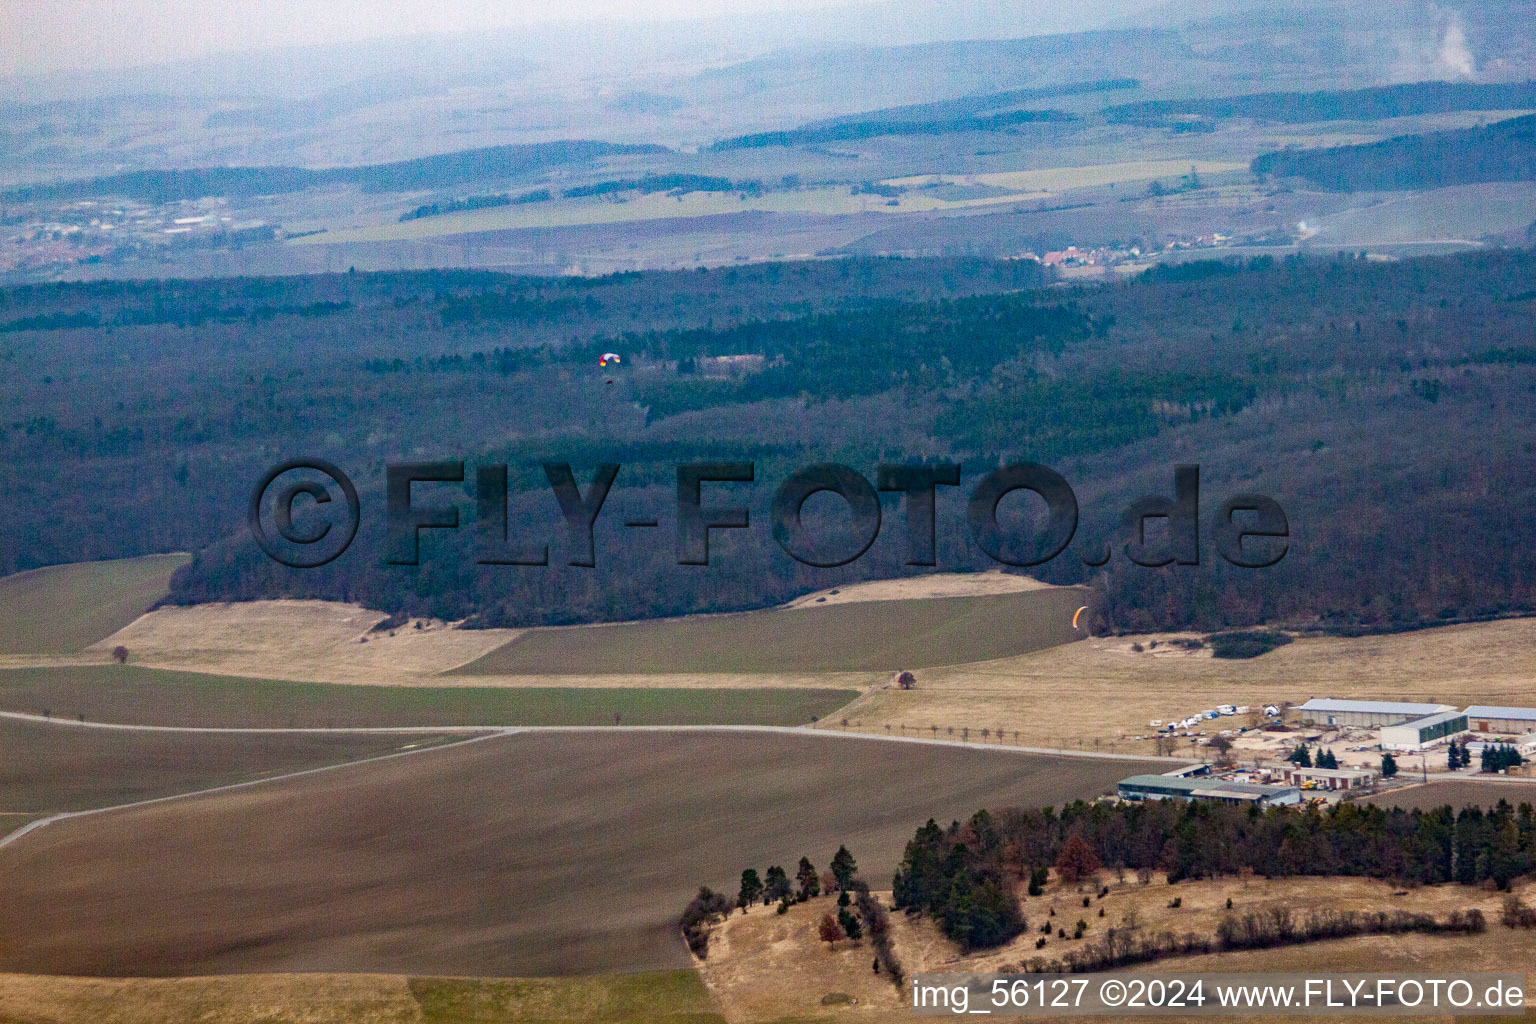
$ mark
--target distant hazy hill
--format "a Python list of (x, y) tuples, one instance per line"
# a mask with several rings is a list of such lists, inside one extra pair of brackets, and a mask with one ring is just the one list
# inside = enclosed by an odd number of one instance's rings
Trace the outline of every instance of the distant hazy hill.
[[(1536, 74), (1536, 36), (1530, 31), (1532, 12), (1529, 0), (1484, 0), (1443, 4), (1432, 0), (1172, 0), (1111, 25), (1139, 24), (1158, 31), (1172, 30), (1201, 55), (1210, 71), (1209, 82), (1252, 83), (1245, 91), (1267, 91), (1278, 87), (1317, 88), (1435, 79), (1511, 80)], [(1170, 92), (1192, 95), (1198, 84), (1170, 82)], [(1137, 68), (1138, 76), (1155, 81), (1154, 74)]]
[(1530, 41), (1530, 5), (1512, 0), (1493, 0), (1461, 9), (1409, 0), (1196, 0), (1154, 8), (1100, 30), (1023, 38), (781, 51), (706, 72), (680, 86), (695, 102), (731, 106), (750, 97), (759, 109), (788, 116), (818, 108), (846, 112), (855, 96), (867, 107), (931, 103), (944, 98), (1134, 75), (1145, 88), (1169, 97), (1370, 87), (1398, 81), (1529, 78), (1536, 70), (1536, 45)]
[(1094, 32), (1003, 40), (980, 40), (814, 51), (787, 51), (705, 72), (686, 84), (696, 102), (736, 103), (750, 96), (761, 110), (791, 116), (804, 110), (849, 111), (855, 97), (864, 109), (930, 103), (940, 99), (1123, 77), (1130, 71), (1163, 79), (1181, 70), (1190, 71), (1192, 56), (1173, 31), (1140, 30), (1119, 32)]

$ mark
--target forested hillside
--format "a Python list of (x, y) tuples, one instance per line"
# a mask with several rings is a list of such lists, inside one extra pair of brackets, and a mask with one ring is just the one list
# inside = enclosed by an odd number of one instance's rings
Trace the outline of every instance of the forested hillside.
[(1376, 143), (1311, 150), (1289, 150), (1263, 154), (1251, 161), (1254, 174), (1282, 177), (1300, 177), (1325, 188), (1342, 191), (1410, 189), (1504, 181), (1536, 181), (1536, 114), (1507, 120), (1483, 127), (1404, 136)]
[(1475, 83), (1419, 82), (1354, 90), (1327, 90), (1311, 92), (1268, 92), (1233, 96), (1156, 100), (1112, 106), (1102, 112), (1108, 120), (1118, 123), (1160, 125), (1185, 117), (1223, 118), (1242, 117), (1283, 124), (1344, 120), (1372, 120), (1457, 111), (1518, 110), (1536, 107), (1536, 82), (1479, 84)]
[(794, 129), (750, 134), (720, 141), (711, 148), (717, 151), (775, 146), (812, 145), (902, 135), (938, 135), (951, 132), (996, 131), (1028, 124), (1072, 122), (1077, 118), (1063, 111), (1021, 109), (989, 114), (942, 117), (925, 120), (871, 118), (839, 121)]
[(933, 135), (963, 131), (992, 131), (1032, 123), (1062, 123), (1077, 119), (1060, 110), (1018, 109), (1045, 99), (1092, 94), (1137, 88), (1140, 83), (1135, 78), (1116, 78), (962, 96), (956, 99), (880, 109), (815, 122), (791, 129), (756, 133), (719, 140), (711, 148), (716, 151), (799, 145), (813, 145), (872, 138), (888, 135)]
[[(1393, 628), (1528, 610), (1536, 600), (1536, 492), (1536, 252), (1509, 250), (1390, 263), (1344, 258), (1185, 263), (1116, 286), (1053, 288), (1030, 261), (857, 259), (564, 280), (457, 272), (41, 286), (0, 292), (0, 478), (13, 500), (0, 532), (6, 568), (188, 548), (199, 554), (173, 584), (176, 601), (306, 594), (493, 625), (619, 619), (760, 606), (843, 581), (909, 572), (902, 506), (889, 495), (879, 539), (859, 561), (835, 570), (792, 563), (768, 531), (768, 500), (787, 474), (816, 462), (843, 462), (873, 480), (878, 462), (957, 460), (963, 485), (938, 488), (937, 568), (992, 566), (970, 539), (964, 501), (978, 478), (1001, 461), (1034, 460), (1056, 467), (1075, 487), (1082, 517), (1072, 547), (1036, 573), (1058, 582), (1091, 582), (1099, 628), (1232, 625), (1268, 620), (1340, 631)], [(255, 549), (243, 518), (251, 487), (268, 467), (299, 454), (328, 458), (353, 477), (362, 496), (362, 529), (348, 553), (320, 570), (287, 570)], [(1144, 493), (1172, 495), (1175, 464), (1201, 466), (1202, 564), (1143, 569), (1125, 558), (1121, 510)], [(383, 472), (387, 462), (464, 459), (466, 483), (417, 485), (417, 503), (457, 505), (462, 529), (423, 531), (420, 568), (385, 565)], [(748, 504), (753, 527), (714, 533), (709, 567), (678, 565), (673, 535), (677, 464), (703, 460), (753, 460), (755, 483), (707, 485), (706, 504)], [(1272, 569), (1236, 569), (1216, 556), (1210, 515), (1238, 491), (1271, 495), (1289, 516), (1289, 553)], [(596, 526), (596, 568), (576, 567), (543, 462), (568, 462), (583, 489), (600, 462), (623, 465)], [(475, 465), (507, 463), (511, 542), (549, 548), (549, 566), (475, 565)], [(834, 534), (843, 504), (828, 496), (805, 507), (816, 536)], [(1015, 497), (1001, 509), (1005, 529), (1032, 530), (1031, 505)], [(659, 520), (648, 532), (620, 526), (631, 518)], [(623, 355), (620, 366), (597, 365), (608, 350)]]

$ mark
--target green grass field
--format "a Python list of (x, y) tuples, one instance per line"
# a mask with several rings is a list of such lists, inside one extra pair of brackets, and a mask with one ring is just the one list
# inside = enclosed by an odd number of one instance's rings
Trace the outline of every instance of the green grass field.
[(526, 675), (670, 673), (762, 673), (836, 671), (897, 671), (1010, 657), (1072, 641), (1086, 635), (1071, 628), (1072, 613), (1087, 600), (1081, 588), (1052, 588), (997, 595), (867, 602), (599, 626), (533, 630), (451, 673), (463, 675)]
[(272, 1024), (276, 1022), (378, 1024), (723, 1024), (724, 1020), (698, 976), (691, 969), (565, 978), (504, 978), (493, 979), (332, 974), (235, 975), (185, 978), (68, 978), (14, 975), (0, 976), (0, 1021), (10, 1024)]
[(51, 566), (0, 578), (0, 654), (59, 654), (75, 652), (107, 637), (135, 619), (166, 594), (171, 573), (189, 560), (186, 554), (164, 554), (138, 558)]
[(477, 725), (613, 725), (616, 713), (624, 725), (695, 724), (796, 725), (832, 712), (858, 696), (853, 690), (772, 688), (750, 689), (503, 687), (398, 687), (297, 683), (113, 665), (0, 669), (0, 709), (101, 722), (191, 726), (297, 727)]

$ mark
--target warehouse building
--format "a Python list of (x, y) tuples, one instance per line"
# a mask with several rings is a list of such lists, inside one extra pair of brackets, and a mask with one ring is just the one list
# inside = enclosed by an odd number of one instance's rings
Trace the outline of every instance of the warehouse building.
[(1370, 787), (1376, 781), (1376, 773), (1368, 769), (1357, 769), (1343, 768), (1333, 769), (1313, 767), (1287, 766), (1282, 772), (1287, 783), (1299, 787), (1306, 786), (1313, 789), (1342, 790)]
[(1301, 721), (1308, 721), (1321, 725), (1376, 727), (1397, 725), (1407, 721), (1456, 710), (1452, 705), (1405, 702), (1354, 700), (1323, 698), (1313, 698), (1292, 709)]
[(1138, 775), (1121, 780), (1118, 785), (1118, 794), (1122, 800), (1133, 801), (1175, 799), (1188, 801), (1205, 800), (1234, 804), (1265, 807), (1301, 803), (1301, 792), (1296, 786), (1271, 786), (1240, 783), (1210, 778), (1157, 775)]
[(1468, 727), (1472, 732), (1504, 735), (1522, 735), (1536, 731), (1536, 708), (1472, 705), (1465, 710), (1469, 721)]
[(1384, 749), (1396, 751), (1417, 751), (1468, 731), (1468, 717), (1466, 713), (1451, 710), (1381, 728), (1381, 744)]

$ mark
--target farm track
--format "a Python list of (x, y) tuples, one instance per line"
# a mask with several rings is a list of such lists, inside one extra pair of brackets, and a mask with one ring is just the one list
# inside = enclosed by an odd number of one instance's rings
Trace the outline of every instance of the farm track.
[[(332, 771), (459, 746), (515, 730), (482, 731), (478, 734), (453, 742), (328, 765), (288, 772), (262, 778), (83, 810), (60, 812), (35, 819), (0, 838), (0, 849), (49, 824), (64, 820), (141, 807), (200, 796), (210, 795)], [(182, 732), (242, 732), (247, 730), (229, 730), (169, 729)], [(340, 732), (382, 732), (388, 730), (332, 730)], [(165, 731), (167, 727), (141, 727), (146, 730)], [(248, 730), (250, 732), (282, 732), (286, 730)], [(327, 730), (291, 730), (295, 732), (318, 732)], [(113, 726), (118, 729), (135, 729), (131, 726)]]

